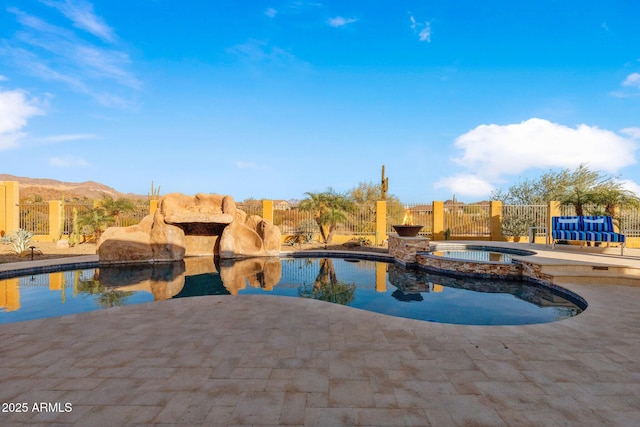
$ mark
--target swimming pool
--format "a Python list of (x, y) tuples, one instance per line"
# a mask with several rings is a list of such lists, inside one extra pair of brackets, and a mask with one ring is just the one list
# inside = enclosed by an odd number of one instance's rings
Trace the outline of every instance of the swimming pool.
[(583, 299), (571, 293), (523, 281), (491, 280), (447, 277), (390, 263), (353, 259), (327, 258), (260, 258), (215, 264), (210, 258), (187, 259), (184, 263), (106, 267), (28, 276), (0, 281), (0, 292), (4, 298), (0, 303), (0, 323), (9, 323), (166, 299), (208, 295), (237, 295), (254, 294), (312, 298), (389, 315), (433, 322), (478, 325), (515, 325), (552, 322), (577, 315), (587, 306)]

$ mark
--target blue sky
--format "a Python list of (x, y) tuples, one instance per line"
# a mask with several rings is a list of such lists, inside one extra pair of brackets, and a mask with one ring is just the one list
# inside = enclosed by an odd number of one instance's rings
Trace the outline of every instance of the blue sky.
[(581, 163), (619, 178), (628, 188), (640, 193), (640, 169), (637, 164), (640, 136), (640, 2), (619, 0), (459, 1), (300, 1), (54, 0), (0, 0), (0, 154), (3, 173), (75, 182), (96, 180), (124, 192), (147, 194), (152, 180), (166, 192), (231, 194), (237, 201), (249, 198), (302, 199), (305, 193), (332, 189), (345, 192), (363, 182), (379, 182), (381, 166), (385, 165), (391, 192), (407, 203), (456, 198), (467, 202), (486, 199), (493, 188), (504, 188), (552, 169), (575, 168)]

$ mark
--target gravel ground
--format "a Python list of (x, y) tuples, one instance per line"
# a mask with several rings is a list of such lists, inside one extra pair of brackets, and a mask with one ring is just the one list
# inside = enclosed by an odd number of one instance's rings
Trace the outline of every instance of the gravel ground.
[[(96, 243), (84, 243), (68, 248), (58, 248), (56, 243), (52, 242), (32, 242), (31, 245), (35, 246), (34, 255), (34, 260), (46, 259), (82, 255), (90, 255), (96, 253)], [(31, 257), (30, 250), (20, 256), (12, 252), (10, 245), (0, 245), (0, 263), (4, 263), (30, 261)]]

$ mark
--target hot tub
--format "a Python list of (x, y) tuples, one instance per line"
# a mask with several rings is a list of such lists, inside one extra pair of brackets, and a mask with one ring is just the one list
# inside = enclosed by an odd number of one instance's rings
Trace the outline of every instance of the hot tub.
[(533, 251), (486, 245), (450, 243), (431, 243), (428, 251), (416, 253), (416, 262), (419, 267), (428, 271), (458, 276), (487, 278), (522, 279), (522, 266), (513, 256), (526, 256), (535, 255)]

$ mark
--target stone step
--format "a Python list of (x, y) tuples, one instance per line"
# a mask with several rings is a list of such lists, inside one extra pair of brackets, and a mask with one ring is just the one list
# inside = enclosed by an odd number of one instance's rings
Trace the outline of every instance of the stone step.
[(587, 284), (611, 284), (633, 286), (640, 286), (640, 269), (626, 266), (604, 265), (580, 265), (572, 264), (570, 265), (547, 265), (541, 266), (541, 272), (546, 275), (552, 277), (552, 282), (559, 285), (572, 283)]
[(605, 285), (616, 285), (640, 287), (640, 278), (634, 277), (616, 276), (612, 275), (597, 277), (591, 276), (569, 275), (553, 275), (551, 279), (554, 284), (562, 286), (568, 284), (582, 284)]
[(606, 277), (617, 277), (634, 278), (640, 280), (640, 269), (626, 266), (598, 265), (545, 265), (541, 267), (541, 272), (554, 276), (583, 276)]

